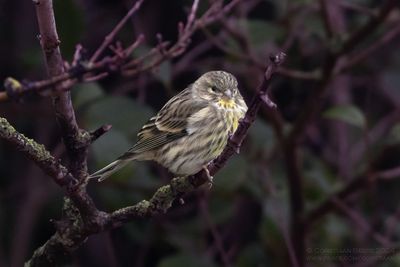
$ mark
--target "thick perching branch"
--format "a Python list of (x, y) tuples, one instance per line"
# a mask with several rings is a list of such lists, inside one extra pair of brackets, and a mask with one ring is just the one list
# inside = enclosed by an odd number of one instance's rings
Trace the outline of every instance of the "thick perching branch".
[(39, 144), (33, 140), (28, 138), (22, 134), (16, 131), (16, 129), (4, 118), (0, 118), (0, 137), (6, 140), (20, 151), (26, 156), (33, 161), (47, 174), (52, 177), (55, 182), (59, 185), (64, 187), (71, 188), (76, 185), (77, 181), (69, 172), (67, 168), (60, 164), (58, 160), (53, 157), (46, 149), (43, 145)]
[[(54, 87), (55, 91), (53, 98), (53, 105), (56, 117), (70, 161), (70, 171), (76, 178), (82, 180), (86, 173), (86, 163), (87, 149), (89, 142), (89, 134), (79, 129), (77, 124), (69, 90), (70, 86), (65, 83), (61, 83)], [(42, 0), (37, 2), (35, 6), (40, 34), (40, 42), (45, 59), (45, 63), (48, 74), (50, 78), (65, 74), (64, 64), (59, 47), (60, 42), (56, 28), (54, 13), (53, 9), (52, 0)]]

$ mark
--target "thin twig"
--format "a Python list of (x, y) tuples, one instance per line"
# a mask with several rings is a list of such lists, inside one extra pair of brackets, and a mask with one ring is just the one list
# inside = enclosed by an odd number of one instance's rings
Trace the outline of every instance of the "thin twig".
[(135, 4), (133, 6), (128, 12), (121, 20), (105, 38), (103, 42), (90, 59), (89, 63), (94, 63), (104, 51), (113, 41), (116, 36), (123, 27), (128, 21), (135, 13), (138, 9), (139, 10), (144, 0), (137, 0)]
[(336, 70), (336, 73), (339, 73), (347, 71), (355, 65), (360, 63), (361, 62), (366, 59), (383, 46), (385, 45), (395, 38), (400, 35), (400, 21), (395, 22), (397, 23), (393, 23), (396, 25), (393, 29), (389, 30), (368, 47), (349, 55), (344, 64), (340, 66), (341, 67)]
[(397, 4), (397, 0), (386, 0), (382, 7), (379, 11), (377, 17), (370, 17), (369, 21), (353, 33), (344, 43), (337, 53), (337, 55), (342, 55), (346, 54), (351, 51), (360, 43), (369, 36), (369, 34), (380, 26), (386, 19), (393, 9), (394, 10)]
[(106, 133), (112, 128), (112, 125), (107, 124), (105, 125), (104, 125), (92, 132), (90, 132), (90, 142), (93, 142)]
[(391, 180), (395, 178), (399, 178), (400, 176), (400, 166), (389, 169), (383, 171), (380, 171), (375, 174), (377, 177), (377, 178), (385, 180)]
[(366, 220), (355, 210), (351, 208), (347, 205), (341, 200), (336, 198), (333, 198), (332, 200), (336, 207), (345, 214), (356, 224), (358, 229), (360, 229), (368, 234), (372, 234), (371, 235), (377, 242), (386, 247), (390, 246), (391, 242), (382, 235), (380, 233), (374, 232), (372, 228)]
[(377, 179), (385, 180), (389, 180), (400, 177), (400, 167), (396, 167), (388, 170), (373, 172), (367, 172), (358, 176), (345, 185), (342, 189), (333, 194), (320, 204), (320, 205), (309, 212), (304, 221), (306, 222), (308, 227), (310, 227), (312, 223), (321, 218), (327, 213), (335, 209), (335, 200), (339, 199), (343, 201), (349, 196), (354, 193), (361, 190), (367, 186), (370, 181)]
[(232, 266), (230, 262), (229, 258), (224, 248), (223, 241), (221, 236), (211, 219), (210, 215), (208, 211), (207, 203), (208, 203), (206, 198), (201, 198), (200, 201), (199, 206), (200, 204), (200, 210), (209, 228), (214, 239), (215, 243), (224, 265), (226, 267)]
[(377, 16), (377, 12), (374, 10), (363, 6), (351, 1), (347, 0), (340, 0), (339, 2), (342, 7), (347, 9), (356, 11), (361, 13), (372, 17), (376, 17)]

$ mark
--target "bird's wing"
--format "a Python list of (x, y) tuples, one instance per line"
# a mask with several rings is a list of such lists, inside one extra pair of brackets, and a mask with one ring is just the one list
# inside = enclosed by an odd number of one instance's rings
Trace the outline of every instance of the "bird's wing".
[(150, 119), (141, 129), (138, 134), (138, 142), (130, 149), (128, 153), (142, 153), (157, 148), (170, 142), (178, 139), (188, 134), (186, 130), (187, 122), (189, 117), (207, 106), (207, 103), (202, 101), (193, 101), (190, 86), (174, 97), (170, 99), (158, 113), (158, 114)]

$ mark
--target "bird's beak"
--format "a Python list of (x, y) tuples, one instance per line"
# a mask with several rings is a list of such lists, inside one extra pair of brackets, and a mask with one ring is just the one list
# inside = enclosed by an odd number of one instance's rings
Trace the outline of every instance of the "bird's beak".
[(232, 90), (228, 89), (224, 91), (224, 95), (228, 98), (231, 98), (232, 96)]

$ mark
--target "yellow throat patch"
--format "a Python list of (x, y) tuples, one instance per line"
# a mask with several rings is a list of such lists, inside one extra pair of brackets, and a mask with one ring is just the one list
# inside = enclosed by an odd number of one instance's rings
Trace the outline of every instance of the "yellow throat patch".
[(230, 99), (228, 100), (222, 99), (218, 101), (218, 103), (221, 107), (226, 108), (228, 108), (233, 109), (235, 106), (236, 105), (234, 100)]

